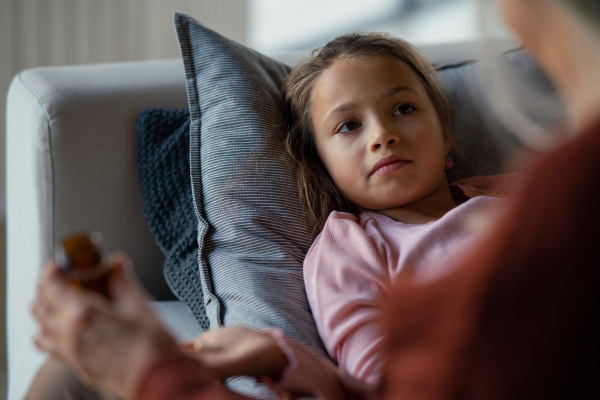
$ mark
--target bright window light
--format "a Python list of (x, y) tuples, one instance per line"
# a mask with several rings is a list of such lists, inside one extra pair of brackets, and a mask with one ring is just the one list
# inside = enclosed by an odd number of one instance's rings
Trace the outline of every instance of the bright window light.
[(294, 49), (304, 49), (329, 38), (351, 30), (364, 29), (383, 20), (398, 16), (404, 2), (408, 0), (275, 0), (249, 0), (249, 30), (248, 41), (249, 45), (261, 51), (267, 52)]
[[(304, 51), (312, 49), (325, 43), (340, 34), (355, 30), (377, 30), (390, 32), (406, 39), (418, 45), (422, 44), (477, 41), (482, 35), (478, 10), (479, 0), (290, 0), (249, 0), (249, 20), (248, 45), (260, 51), (269, 53), (299, 50)], [(485, 19), (488, 26), (494, 25), (493, 29), (487, 29), (486, 34), (498, 37), (509, 36), (500, 23)], [(494, 12), (493, 19), (499, 20), (499, 13)]]

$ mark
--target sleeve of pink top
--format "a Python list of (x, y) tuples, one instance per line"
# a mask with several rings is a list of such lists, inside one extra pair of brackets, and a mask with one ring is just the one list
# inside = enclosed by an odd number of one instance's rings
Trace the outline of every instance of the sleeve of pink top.
[(384, 241), (378, 235), (378, 230), (372, 227), (368, 236), (365, 228), (358, 223), (357, 217), (351, 214), (332, 212), (323, 230), (309, 251), (304, 263), (304, 276), (308, 299), (321, 337), (329, 354), (338, 365), (352, 376), (372, 384), (380, 382), (385, 356), (382, 348), (385, 332), (385, 310), (388, 292), (391, 285)]
[(329, 361), (321, 359), (305, 348), (291, 340), (285, 338), (282, 331), (278, 328), (269, 328), (263, 331), (275, 339), (288, 360), (288, 365), (283, 372), (281, 379), (273, 387), (276, 393), (292, 393), (293, 397), (302, 396), (315, 396), (323, 400), (333, 400), (354, 398), (361, 399), (366, 399), (375, 393), (376, 387), (356, 380), (336, 367)]

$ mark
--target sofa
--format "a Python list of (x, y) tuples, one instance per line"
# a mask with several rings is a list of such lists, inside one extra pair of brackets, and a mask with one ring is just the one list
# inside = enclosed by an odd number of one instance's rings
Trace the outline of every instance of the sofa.
[[(144, 286), (154, 298), (153, 305), (164, 323), (179, 341), (190, 339), (202, 332), (185, 304), (177, 300), (165, 282), (162, 267), (165, 256), (157, 244), (144, 216), (136, 166), (136, 121), (140, 111), (152, 107), (167, 108), (187, 108), (186, 85), (181, 60), (151, 60), (146, 61), (38, 68), (23, 71), (14, 77), (8, 93), (7, 116), (7, 314), (8, 400), (22, 399), (33, 377), (46, 356), (34, 348), (33, 340), (37, 325), (29, 312), (35, 295), (37, 278), (45, 262), (52, 257), (54, 247), (59, 239), (73, 232), (97, 230), (103, 234), (110, 249), (126, 251), (133, 259), (135, 271)], [(461, 66), (463, 61), (477, 59), (480, 54), (477, 43), (454, 43), (420, 47), (437, 65), (451, 62)], [(510, 40), (502, 40), (494, 46), (496, 53), (515, 46)], [(295, 53), (273, 56), (289, 63), (303, 55)]]

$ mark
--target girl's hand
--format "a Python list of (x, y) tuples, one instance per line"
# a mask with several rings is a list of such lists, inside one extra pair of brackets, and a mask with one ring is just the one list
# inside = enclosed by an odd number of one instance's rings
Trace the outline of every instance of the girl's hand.
[(66, 280), (61, 272), (53, 263), (49, 263), (44, 270), (38, 286), (37, 297), (32, 307), (32, 311), (39, 324), (39, 330), (34, 342), (38, 348), (60, 359), (72, 368), (82, 381), (125, 398), (131, 397), (135, 392), (138, 382), (145, 370), (158, 354), (163, 351), (179, 351), (176, 342), (163, 327), (148, 304), (146, 296), (137, 283), (123, 270), (130, 262), (126, 255), (118, 255), (112, 264), (109, 279), (110, 300), (92, 291), (73, 287)]
[(270, 336), (244, 327), (225, 327), (219, 329), (207, 331), (191, 342), (186, 343), (181, 346), (183, 350), (191, 356), (199, 359), (204, 365), (208, 367), (222, 379), (233, 376), (242, 375), (257, 377), (266, 376), (275, 381), (279, 380), (288, 361), (285, 355), (281, 350), (276, 340)]

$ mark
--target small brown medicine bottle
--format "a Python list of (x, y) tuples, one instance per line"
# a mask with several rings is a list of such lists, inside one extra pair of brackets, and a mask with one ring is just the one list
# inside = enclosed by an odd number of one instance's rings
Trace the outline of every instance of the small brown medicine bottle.
[(56, 247), (55, 252), (55, 263), (63, 272), (67, 278), (74, 286), (81, 287), (98, 292), (109, 299), (108, 284), (108, 268), (107, 261), (108, 251), (101, 234), (97, 232), (90, 232), (71, 235), (62, 240)]

